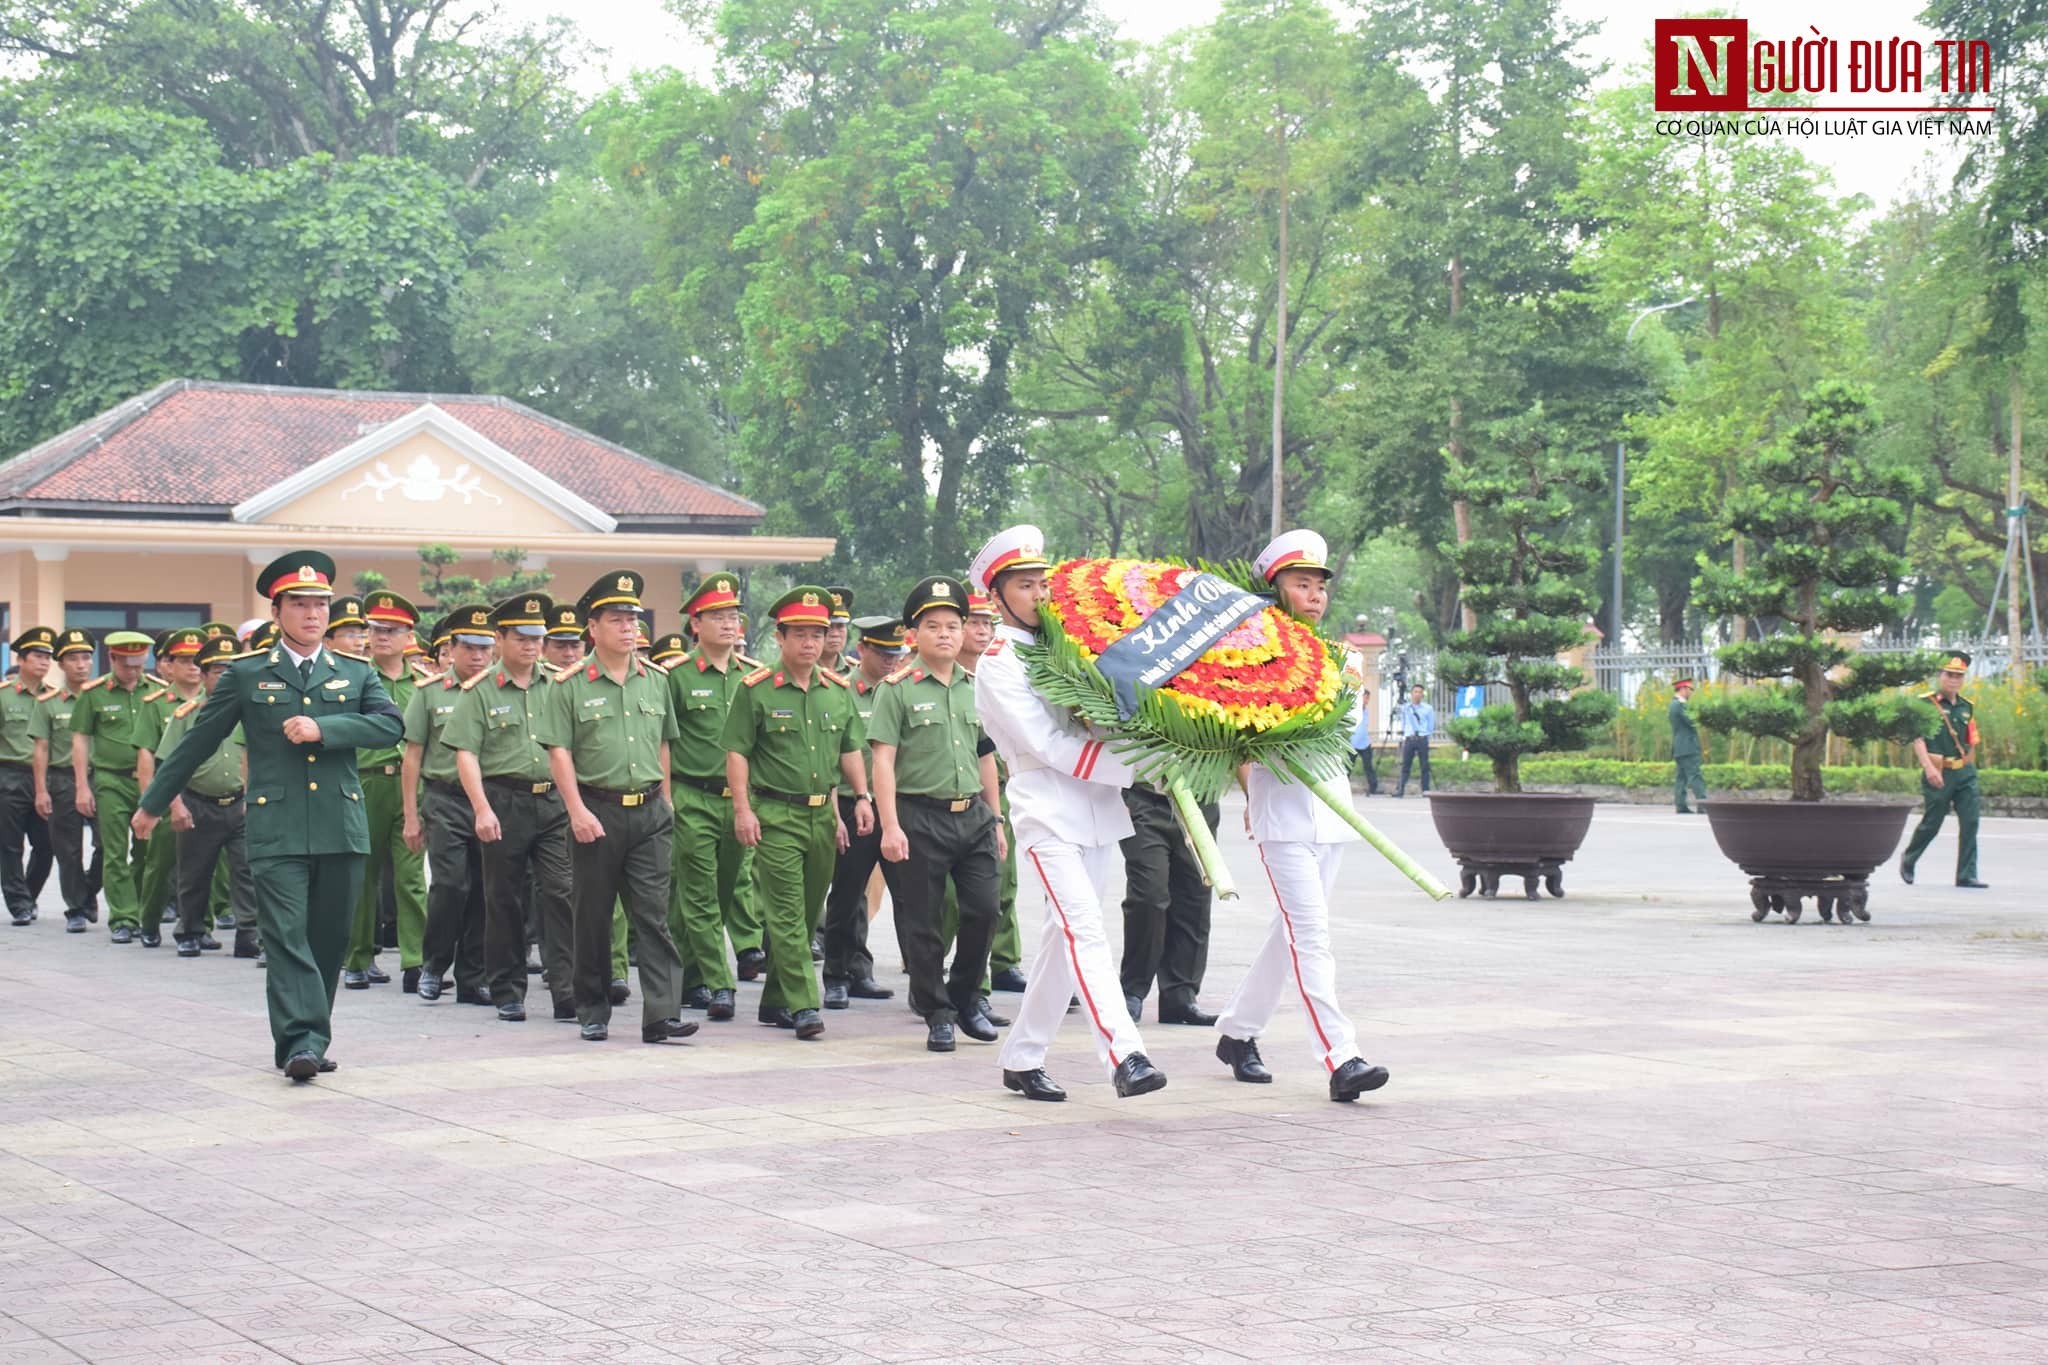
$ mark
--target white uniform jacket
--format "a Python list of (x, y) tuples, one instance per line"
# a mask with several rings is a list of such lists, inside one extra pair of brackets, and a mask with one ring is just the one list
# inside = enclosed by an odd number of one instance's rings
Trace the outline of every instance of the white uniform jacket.
[(1104, 740), (1068, 711), (1048, 704), (1031, 686), (1014, 646), (1035, 643), (1035, 634), (1004, 624), (976, 666), (976, 709), (982, 725), (1009, 767), (1008, 793), (1020, 848), (1046, 837), (1086, 848), (1115, 844), (1134, 831), (1120, 792), (1134, 781), (1130, 766), (1111, 752)]

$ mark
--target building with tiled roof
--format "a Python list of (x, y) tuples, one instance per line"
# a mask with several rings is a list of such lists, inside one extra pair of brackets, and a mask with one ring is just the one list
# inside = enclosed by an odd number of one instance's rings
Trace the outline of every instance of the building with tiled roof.
[(759, 535), (762, 508), (747, 499), (501, 397), (314, 390), (175, 379), (0, 463), (0, 640), (31, 624), (161, 629), (170, 624), (267, 614), (249, 582), (250, 571), (286, 548), (314, 545), (336, 556), (344, 581), (370, 569), (410, 596), (418, 586), (420, 545), (448, 544), (464, 557), (447, 572), (493, 578), (492, 550), (517, 547), (527, 552), (526, 566), (554, 572), (554, 590), (571, 598), (606, 568), (632, 566), (648, 574), (648, 600), (659, 618), (674, 620), (684, 583), (714, 569), (815, 562), (833, 552), (832, 540)]

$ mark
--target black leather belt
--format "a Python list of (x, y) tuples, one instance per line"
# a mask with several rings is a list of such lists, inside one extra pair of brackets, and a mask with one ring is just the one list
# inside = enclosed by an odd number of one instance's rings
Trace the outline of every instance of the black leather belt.
[(0, 768), (32, 770), (32, 763), (28, 760), (10, 760), (0, 759)]
[(905, 801), (957, 814), (968, 811), (979, 800), (979, 796), (951, 797), (935, 796), (898, 792), (897, 797), (898, 801)]
[(800, 795), (755, 786), (752, 790), (752, 796), (764, 797), (795, 806), (809, 808), (824, 807), (829, 797), (825, 794)]
[(436, 779), (424, 779), (424, 785), (429, 791), (446, 796), (467, 800), (467, 794), (458, 782)]
[(401, 765), (393, 764), (372, 765), (360, 767), (358, 772), (362, 775), (372, 775), (395, 776), (399, 775), (401, 771)]
[(482, 780), (488, 786), (493, 786), (530, 795), (540, 795), (553, 792), (555, 784), (551, 781), (535, 781), (509, 776), (485, 776)]
[(638, 791), (622, 792), (578, 783), (579, 794), (587, 801), (592, 800), (628, 808), (643, 806), (660, 793), (659, 784)]
[(723, 779), (709, 778), (702, 778), (686, 774), (676, 773), (672, 775), (673, 780), (718, 797), (727, 798), (731, 796), (731, 789)]
[(188, 790), (184, 795), (220, 807), (228, 807), (242, 802), (244, 798), (244, 793), (239, 791), (227, 796), (218, 797), (194, 792)]

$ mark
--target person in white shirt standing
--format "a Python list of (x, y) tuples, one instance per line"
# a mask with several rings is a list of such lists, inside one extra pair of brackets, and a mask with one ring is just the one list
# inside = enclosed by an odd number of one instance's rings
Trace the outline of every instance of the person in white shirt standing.
[(1167, 1078), (1146, 1056), (1104, 937), (1102, 906), (1121, 840), (1134, 832), (1120, 792), (1134, 780), (1130, 768), (1109, 750), (1104, 739), (1063, 708), (1052, 707), (1031, 686), (1015, 646), (1035, 644), (1049, 566), (1038, 527), (1012, 526), (989, 540), (971, 564), (970, 578), (991, 596), (1001, 616), (997, 634), (976, 668), (976, 705), (983, 728), (1010, 768), (1009, 795), (1022, 877), (1037, 881), (1046, 894), (1046, 914), (1027, 988), (1000, 1055), (1005, 1087), (1035, 1101), (1063, 1101), (1067, 1096), (1044, 1071), (1045, 1056), (1074, 996), (1118, 1096), (1127, 1097), (1161, 1089)]
[[(1217, 1055), (1241, 1082), (1270, 1083), (1272, 1077), (1257, 1046), (1291, 981), (1307, 1013), (1311, 1052), (1328, 1074), (1330, 1099), (1345, 1103), (1388, 1082), (1388, 1070), (1362, 1060), (1352, 1025), (1338, 1005), (1328, 923), (1328, 901), (1335, 884), (1344, 844), (1359, 836), (1302, 783), (1284, 780), (1256, 763), (1247, 769), (1248, 823), (1275, 899), (1274, 917), (1246, 975), (1219, 1020)], [(1326, 540), (1314, 531), (1295, 530), (1274, 539), (1256, 559), (1255, 568), (1273, 589), (1281, 608), (1313, 624), (1328, 610), (1330, 573)]]

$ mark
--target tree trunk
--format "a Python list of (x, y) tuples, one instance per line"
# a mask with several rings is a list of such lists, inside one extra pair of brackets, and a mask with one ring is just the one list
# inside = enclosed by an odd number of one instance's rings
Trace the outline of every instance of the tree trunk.
[[(1450, 399), (1448, 449), (1452, 470), (1463, 470), (1464, 448), (1462, 442), (1462, 403), (1454, 391)], [(1448, 315), (1453, 325), (1463, 307), (1463, 265), (1461, 256), (1454, 255), (1451, 259), (1449, 273), (1450, 298)], [(1471, 539), (1470, 507), (1467, 501), (1461, 498), (1453, 500), (1454, 533), (1456, 544), (1462, 547)], [(1471, 631), (1477, 628), (1476, 612), (1460, 600), (1460, 622), (1462, 630)]]
[(2025, 651), (2022, 624), (2021, 597), (2031, 570), (2020, 554), (2019, 524), (2010, 511), (2021, 506), (2021, 460), (2024, 392), (2019, 364), (2015, 362), (2010, 371), (2008, 404), (2010, 424), (2007, 529), (2009, 562), (2007, 619), (2010, 676), (2019, 682), (2025, 679)]
[(1285, 491), (1283, 466), (1284, 400), (1288, 330), (1288, 267), (1289, 190), (1287, 134), (1283, 104), (1276, 104), (1276, 129), (1279, 142), (1280, 176), (1279, 180), (1277, 278), (1277, 306), (1271, 429), (1270, 476), (1271, 486), (1269, 536), (1276, 538), (1285, 530)]

